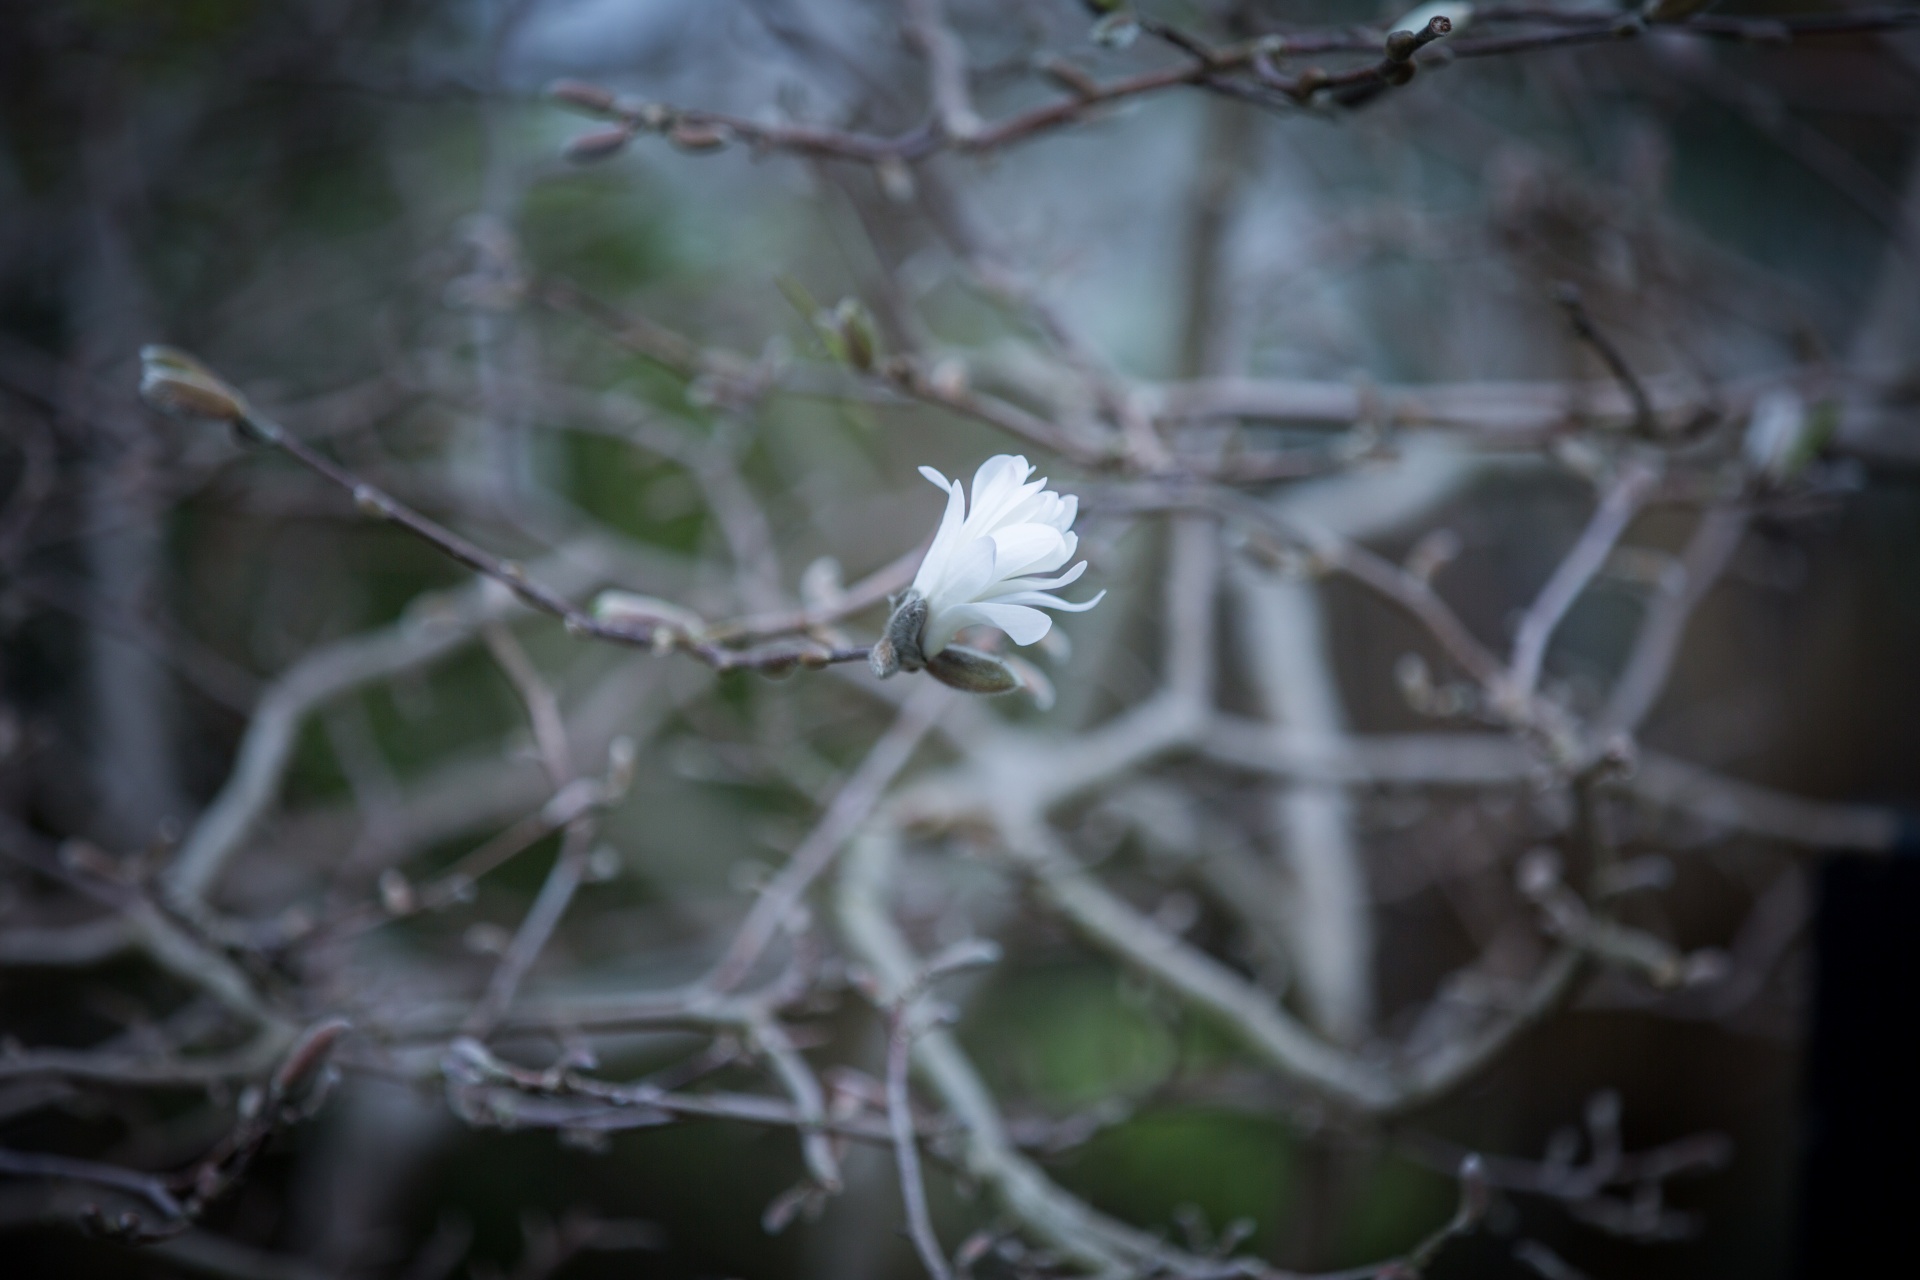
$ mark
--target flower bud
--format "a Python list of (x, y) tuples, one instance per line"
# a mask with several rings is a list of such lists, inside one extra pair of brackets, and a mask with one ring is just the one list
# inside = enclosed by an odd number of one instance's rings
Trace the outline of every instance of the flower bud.
[(841, 300), (830, 315), (825, 326), (835, 355), (857, 371), (864, 373), (873, 371), (879, 344), (875, 322), (870, 312), (858, 299), (849, 297)]
[(1478, 1153), (1469, 1153), (1461, 1161), (1457, 1175), (1460, 1186), (1461, 1201), (1456, 1220), (1461, 1228), (1473, 1226), (1484, 1220), (1490, 1206), (1491, 1194), (1484, 1160)]
[(329, 1081), (325, 1078), (329, 1059), (336, 1044), (352, 1027), (347, 1020), (335, 1017), (322, 1020), (303, 1031), (277, 1069), (271, 1081), (271, 1091), (276, 1098), (293, 1099), (309, 1088), (324, 1088)]
[(565, 158), (578, 162), (589, 162), (606, 158), (621, 152), (633, 138), (632, 130), (626, 125), (616, 125), (579, 135), (568, 142), (563, 152)]
[(918, 671), (926, 665), (921, 644), (921, 637), (928, 614), (928, 603), (919, 592), (910, 591), (897, 602), (880, 639), (873, 646), (869, 654), (869, 665), (876, 677), (886, 679), (901, 670)]
[(555, 102), (587, 114), (605, 116), (613, 114), (617, 108), (617, 100), (613, 93), (603, 87), (578, 80), (561, 79), (548, 86), (547, 94)]
[(1008, 693), (1022, 686), (1018, 675), (1004, 662), (995, 656), (964, 646), (950, 644), (926, 663), (927, 672), (942, 683), (965, 692), (987, 695)]
[(645, 628), (653, 632), (697, 638), (704, 634), (707, 623), (697, 614), (672, 602), (650, 596), (618, 590), (600, 592), (593, 602), (592, 610), (596, 620), (622, 627)]
[(193, 356), (172, 347), (151, 345), (141, 348), (142, 370), (140, 393), (148, 405), (169, 416), (235, 422), (245, 417), (248, 407), (244, 396), (222, 380)]
[(673, 145), (684, 151), (698, 153), (721, 149), (732, 139), (731, 131), (722, 126), (681, 121), (668, 128), (666, 136)]
[(1132, 15), (1117, 8), (1108, 13), (1094, 24), (1089, 34), (1091, 41), (1100, 47), (1117, 50), (1129, 47), (1137, 38), (1140, 32), (1139, 23)]

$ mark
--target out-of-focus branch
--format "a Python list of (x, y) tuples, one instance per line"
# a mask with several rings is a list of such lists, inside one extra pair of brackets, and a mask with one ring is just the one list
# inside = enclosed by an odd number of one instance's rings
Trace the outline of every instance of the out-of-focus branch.
[(576, 773), (572, 747), (556, 696), (510, 630), (497, 622), (483, 627), (482, 634), (488, 649), (515, 689), (527, 713), (534, 740), (549, 780), (557, 793), (575, 781)]
[[(227, 783), (192, 828), (164, 878), (164, 886), (176, 899), (191, 902), (205, 898), (229, 860), (237, 853), (274, 802), (301, 726), (313, 709), (352, 690), (435, 661), (470, 641), (482, 625), (517, 613), (519, 607), (506, 593), (478, 584), (450, 593), (422, 598), (407, 618), (389, 627), (314, 651), (276, 679), (260, 700)], [(616, 573), (615, 561), (604, 551), (584, 542), (563, 550), (539, 566), (542, 575), (566, 588), (582, 588)]]
[[(1210, 47), (1163, 24), (1154, 24), (1159, 35), (1176, 38), (1184, 56), (1177, 64), (1105, 81), (1076, 75), (1069, 97), (1009, 114), (955, 134), (934, 121), (891, 136), (816, 125), (773, 123), (728, 113), (626, 100), (599, 86), (573, 81), (558, 82), (550, 91), (557, 103), (609, 124), (574, 140), (568, 152), (576, 160), (594, 160), (616, 154), (641, 133), (657, 133), (682, 150), (703, 154), (738, 143), (758, 151), (879, 165), (913, 164), (947, 150), (974, 155), (998, 150), (1080, 123), (1104, 106), (1181, 87), (1199, 87), (1271, 105), (1296, 106), (1324, 90), (1347, 91), (1403, 83), (1412, 76), (1420, 46), (1447, 33), (1451, 24), (1442, 17), (1421, 33), (1279, 35)], [(1904, 28), (1919, 22), (1906, 10), (1887, 10), (1835, 22), (1833, 15), (1752, 21), (1685, 18), (1660, 25), (1718, 38), (1790, 40)], [(1638, 15), (1596, 18), (1591, 26), (1455, 42), (1450, 51), (1461, 58), (1502, 56), (1633, 37), (1646, 32), (1649, 23)], [(1273, 69), (1276, 57), (1366, 51), (1379, 60), (1333, 73), (1315, 67), (1290, 77)]]
[[(378, 831), (364, 839), (341, 873), (353, 876), (392, 868), (422, 850), (450, 839), (493, 828), (503, 828), (411, 896), (419, 910), (449, 904), (478, 878), (609, 798), (602, 778), (583, 778), (555, 793), (539, 762), (512, 753), (507, 743), (501, 749), (451, 761), (406, 784), (382, 813)], [(703, 687), (696, 679), (690, 688), (673, 689), (664, 668), (636, 656), (622, 662), (584, 692), (567, 718), (567, 733), (581, 759), (612, 759), (620, 737), (637, 744), (649, 739), (661, 719)], [(288, 856), (306, 856), (337, 847), (360, 827), (360, 814), (350, 805), (331, 805), (284, 815), (273, 831)]]
[(1645, 387), (1616, 345), (1594, 321), (1585, 306), (1577, 287), (1563, 283), (1556, 292), (1556, 300), (1564, 311), (1575, 334), (1596, 353), (1627, 396), (1633, 407), (1633, 430), (1643, 436), (1652, 435), (1656, 422), (1653, 403)]
[(1605, 563), (1659, 477), (1655, 469), (1637, 460), (1629, 460), (1614, 478), (1575, 545), (1562, 560), (1523, 617), (1516, 634), (1507, 678), (1512, 697), (1530, 699), (1537, 687), (1548, 643), (1563, 618)]
[[(1618, 382), (1467, 382), (1398, 386), (1362, 386), (1352, 383), (1234, 377), (1215, 377), (1159, 384), (1142, 392), (1157, 417), (1173, 423), (1239, 418), (1307, 425), (1347, 424), (1368, 419), (1394, 428), (1443, 430), (1492, 447), (1534, 448), (1558, 434), (1586, 425), (1606, 431), (1624, 431), (1639, 418), (1636, 406)], [(1697, 386), (1676, 376), (1641, 379), (1656, 422), (1663, 424), (1693, 420), (1713, 411), (1741, 412), (1769, 388), (1800, 381), (1797, 374), (1786, 372), (1761, 378), (1733, 380), (1712, 403), (1702, 398)]]
[(108, 1188), (144, 1201), (160, 1213), (160, 1222), (151, 1224), (131, 1209), (109, 1219), (96, 1204), (84, 1204), (78, 1212), (81, 1225), (98, 1234), (141, 1243), (171, 1237), (187, 1229), (206, 1207), (233, 1186), (274, 1132), (312, 1116), (324, 1101), (335, 1077), (328, 1060), (348, 1024), (331, 1018), (315, 1024), (272, 1054), (273, 1068), (250, 1104), (243, 1103), (236, 1126), (188, 1167), (167, 1175), (147, 1174), (98, 1162), (47, 1154), (0, 1150), (0, 1175), (71, 1181)]
[(983, 127), (983, 121), (974, 109), (968, 79), (969, 71), (965, 47), (948, 25), (942, 0), (906, 0), (906, 30), (910, 40), (926, 58), (935, 120), (942, 134), (953, 142), (964, 143), (976, 137)]
[[(599, 829), (590, 809), (585, 809), (567, 822), (560, 852), (534, 901), (493, 972), (484, 993), (465, 1023), (464, 1033), (483, 1039), (512, 1001), (522, 980), (550, 939), (581, 883)], [(510, 632), (496, 623), (485, 631), (487, 645), (516, 688), (527, 711), (549, 780), (559, 794), (577, 782), (571, 748), (554, 694)], [(631, 743), (611, 767), (607, 791), (614, 796), (623, 791), (631, 771)]]
[[(1337, 1042), (1350, 1045), (1361, 1041), (1372, 1015), (1373, 929), (1368, 887), (1352, 832), (1350, 796), (1340, 785), (1297, 780), (1274, 787), (1267, 807), (1274, 850), (1295, 890), (1289, 940), (1304, 999), (1317, 1027)], [(1272, 722), (1308, 736), (1342, 736), (1344, 719), (1316, 586), (1310, 582), (1277, 580), (1241, 564), (1233, 578), (1238, 598), (1243, 658)]]
[(136, 945), (136, 933), (120, 915), (109, 915), (81, 923), (62, 926), (14, 926), (0, 933), (0, 966), (84, 967), (99, 963), (122, 953)]
[(1331, 1100), (1360, 1112), (1383, 1112), (1395, 1106), (1399, 1093), (1393, 1080), (1369, 1060), (1348, 1055), (1313, 1034), (1263, 992), (1201, 952), (1185, 944), (1119, 898), (1079, 867), (1046, 830), (1030, 822), (1002, 826), (1005, 849), (1020, 868), (1034, 876), (1049, 902), (1100, 947), (1128, 965), (1138, 968), (1197, 1008), (1214, 1016), (1275, 1067)]
[(1703, 822), (1803, 845), (1814, 850), (1889, 853), (1913, 842), (1912, 828), (1899, 811), (1877, 806), (1837, 804), (1814, 801), (1721, 775), (1688, 762), (1651, 752), (1641, 752), (1627, 783), (1638, 797), (1688, 813)]
[(659, 361), (684, 376), (704, 376), (716, 382), (721, 398), (752, 400), (771, 391), (906, 404), (916, 402), (946, 410), (1000, 429), (1029, 443), (1093, 467), (1111, 467), (1121, 460), (1116, 443), (1084, 436), (1000, 398), (974, 390), (963, 377), (948, 376), (952, 364), (937, 370), (918, 354), (902, 353), (878, 359), (862, 369), (848, 369), (824, 386), (788, 371), (761, 367), (735, 353), (704, 348), (679, 335), (672, 333), (674, 360), (669, 364), (658, 336), (669, 332), (651, 322), (629, 316), (570, 287), (541, 295), (552, 307), (593, 321), (615, 341)]
[(908, 1083), (913, 1041), (921, 1029), (915, 1025), (914, 992), (903, 993), (889, 1016), (885, 1078), (886, 1110), (898, 1177), (906, 1212), (908, 1234), (931, 1280), (952, 1280), (953, 1272), (933, 1226), (920, 1164), (919, 1146)]
[[(1693, 1216), (1670, 1210), (1663, 1203), (1665, 1184), (1674, 1179), (1695, 1176), (1725, 1167), (1732, 1155), (1732, 1145), (1723, 1134), (1701, 1134), (1637, 1152), (1626, 1151), (1620, 1130), (1620, 1102), (1616, 1093), (1602, 1092), (1589, 1100), (1584, 1114), (1586, 1158), (1580, 1161), (1581, 1134), (1570, 1128), (1555, 1133), (1544, 1159), (1535, 1162), (1506, 1156), (1481, 1156), (1481, 1175), (1490, 1188), (1559, 1201), (1580, 1218), (1630, 1238), (1655, 1241), (1681, 1238), (1692, 1233)], [(1434, 1136), (1415, 1132), (1407, 1134), (1399, 1144), (1413, 1159), (1442, 1172), (1462, 1159), (1461, 1148)]]
[(705, 981), (716, 992), (730, 991), (744, 979), (796, 907), (873, 810), (950, 699), (943, 687), (926, 681), (912, 695), (893, 724), (836, 793), (818, 823), (764, 890)]
[[(0, 1175), (82, 1183), (107, 1188), (145, 1201), (162, 1215), (165, 1225), (169, 1227), (186, 1222), (186, 1211), (160, 1177), (112, 1165), (51, 1154), (0, 1149)], [(127, 1213), (113, 1222), (111, 1228), (133, 1236), (143, 1229), (138, 1215)]]
[[(654, 1085), (622, 1087), (589, 1078), (564, 1063), (547, 1071), (527, 1071), (505, 1064), (470, 1036), (457, 1038), (439, 1058), (438, 1073), (445, 1079), (453, 1104), (478, 1122), (537, 1123), (543, 1119), (517, 1101), (502, 1109), (488, 1105), (487, 1087), (501, 1084), (544, 1098), (586, 1098), (627, 1114), (605, 1118), (568, 1106), (543, 1118), (551, 1127), (601, 1131), (660, 1122), (649, 1115), (672, 1114), (739, 1118), (753, 1123), (792, 1126), (800, 1133), (803, 1156), (816, 1183), (826, 1191), (839, 1190), (842, 1175), (828, 1136), (840, 1131), (829, 1120), (818, 1079), (775, 1016), (766, 993), (726, 999), (692, 988), (625, 998), (624, 1006), (606, 1025), (677, 1025), (743, 1033), (766, 1059), (792, 1100), (787, 1109), (747, 1095), (674, 1095)], [(581, 1030), (597, 1025), (589, 1009), (582, 1018), (536, 1008), (520, 1008), (502, 1019), (502, 1031), (531, 1028)], [(885, 1141), (886, 1130), (848, 1126), (847, 1134)]]
[[(922, 1035), (912, 1044), (915, 1066), (959, 1124), (963, 1140), (962, 1168), (992, 1189), (998, 1199), (1040, 1239), (1080, 1266), (1103, 1273), (1124, 1273), (1142, 1262), (1171, 1263), (1175, 1252), (1149, 1236), (1110, 1220), (1060, 1189), (1021, 1153), (1008, 1135), (996, 1103), (949, 1031), (937, 1028)], [(839, 871), (835, 904), (841, 935), (872, 976), (881, 1000), (894, 1000), (909, 990), (925, 967), (892, 922), (886, 898), (898, 836), (891, 829), (871, 828), (858, 837)]]
[(722, 671), (751, 668), (786, 670), (798, 665), (813, 667), (865, 659), (867, 648), (828, 647), (812, 642), (772, 644), (744, 650), (733, 649), (694, 637), (677, 628), (608, 622), (577, 609), (561, 594), (529, 577), (523, 565), (497, 556), (410, 507), (310, 446), (248, 405), (244, 397), (191, 358), (167, 349), (149, 348), (143, 391), (151, 404), (168, 412), (230, 422), (258, 441), (278, 448), (312, 471), (347, 491), (361, 509), (412, 533), (457, 562), (506, 588), (525, 604), (561, 620), (570, 633), (635, 647), (679, 649)]
[(1683, 641), (1688, 621), (1717, 581), (1738, 548), (1749, 523), (1750, 513), (1739, 506), (1720, 506), (1704, 511), (1689, 543), (1668, 575), (1664, 575), (1643, 619), (1633, 647), (1614, 686), (1599, 723), (1602, 734), (1636, 731), (1655, 705)]

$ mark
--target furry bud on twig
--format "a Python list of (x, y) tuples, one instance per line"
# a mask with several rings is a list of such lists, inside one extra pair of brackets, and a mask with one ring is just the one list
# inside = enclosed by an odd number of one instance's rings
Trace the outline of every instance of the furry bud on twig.
[(1022, 683), (1019, 677), (1007, 663), (990, 654), (961, 645), (949, 645), (927, 661), (926, 672), (942, 683), (965, 692), (990, 695), (1010, 692), (1020, 687)]
[(879, 350), (877, 326), (871, 313), (863, 303), (856, 298), (848, 297), (841, 300), (831, 312), (823, 314), (815, 320), (832, 355), (859, 372), (866, 373), (874, 369)]
[(684, 151), (697, 153), (717, 150), (725, 147), (732, 137), (731, 131), (719, 125), (680, 121), (671, 125), (666, 132), (667, 139), (675, 146)]
[(343, 1018), (330, 1018), (315, 1024), (302, 1033), (274, 1073), (271, 1083), (271, 1093), (276, 1100), (317, 1103), (332, 1083), (333, 1075), (329, 1060), (336, 1043), (351, 1029), (351, 1024)]
[(141, 348), (142, 370), (140, 394), (148, 405), (169, 416), (229, 422), (239, 422), (248, 412), (247, 399), (190, 354), (173, 347), (150, 345)]
[(547, 95), (555, 102), (589, 115), (609, 117), (617, 113), (617, 98), (611, 91), (603, 87), (578, 80), (561, 79), (548, 86)]
[(633, 137), (633, 131), (626, 125), (616, 125), (579, 135), (568, 142), (563, 153), (567, 159), (579, 162), (587, 162), (603, 159), (619, 153), (626, 147)]
[(1123, 49), (1129, 47), (1137, 38), (1141, 29), (1139, 23), (1132, 15), (1116, 6), (1113, 12), (1109, 12), (1095, 23), (1090, 32), (1090, 38), (1094, 44), (1107, 49)]
[(872, 647), (869, 654), (869, 666), (878, 678), (886, 679), (902, 670), (913, 672), (925, 668), (925, 658), (919, 641), (927, 619), (929, 606), (925, 598), (917, 591), (909, 591), (894, 607), (881, 637)]
[(1490, 1191), (1483, 1158), (1478, 1153), (1468, 1153), (1462, 1160), (1457, 1173), (1460, 1190), (1460, 1204), (1456, 1221), (1463, 1230), (1485, 1219), (1490, 1203)]

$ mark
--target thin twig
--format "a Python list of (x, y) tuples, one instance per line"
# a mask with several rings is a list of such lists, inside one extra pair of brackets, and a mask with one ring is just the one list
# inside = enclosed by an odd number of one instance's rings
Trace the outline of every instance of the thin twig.
[(908, 1087), (908, 1078), (914, 1034), (912, 1001), (904, 1000), (890, 1015), (886, 1067), (886, 1091), (888, 1123), (907, 1220), (908, 1234), (931, 1280), (951, 1280), (953, 1272), (934, 1229), (928, 1205)]
[(1750, 517), (1744, 507), (1714, 507), (1703, 513), (1693, 535), (1672, 571), (1671, 581), (1664, 581), (1651, 602), (1599, 722), (1602, 735), (1636, 731), (1656, 702), (1679, 651), (1690, 618), (1719, 579), (1743, 539)]
[(531, 579), (520, 564), (496, 556), (418, 512), (309, 447), (276, 424), (255, 416), (247, 417), (248, 429), (266, 442), (282, 449), (313, 471), (348, 491), (362, 509), (391, 522), (438, 548), (449, 557), (505, 587), (527, 605), (562, 620), (569, 633), (634, 647), (655, 648), (664, 634), (671, 648), (689, 653), (718, 670), (791, 668), (796, 665), (811, 667), (865, 660), (867, 647), (828, 647), (809, 642), (766, 645), (740, 651), (653, 627), (604, 622), (574, 607), (551, 589)]
[(1564, 617), (1605, 563), (1658, 480), (1657, 470), (1631, 459), (1613, 480), (1576, 543), (1559, 564), (1520, 622), (1507, 668), (1512, 697), (1531, 698), (1537, 688), (1548, 643)]
[(1626, 393), (1634, 408), (1633, 431), (1644, 437), (1652, 437), (1657, 425), (1651, 397), (1618, 348), (1596, 324), (1586, 309), (1579, 290), (1571, 284), (1562, 283), (1557, 289), (1556, 300), (1565, 312), (1570, 326), (1578, 337), (1591, 347)]
[[(471, 640), (483, 624), (514, 612), (513, 596), (475, 586), (421, 598), (404, 621), (312, 652), (277, 678), (259, 700), (227, 782), (193, 827), (163, 879), (171, 898), (192, 903), (203, 899), (273, 804), (305, 718), (316, 708), (355, 689), (438, 660)], [(612, 557), (586, 543), (561, 549), (541, 565), (542, 576), (576, 589), (605, 579), (612, 570)]]
[(879, 801), (884, 792), (908, 761), (949, 700), (943, 688), (928, 680), (913, 693), (888, 731), (878, 740), (857, 769), (840, 787), (817, 824), (795, 851), (778, 875), (767, 885), (705, 981), (716, 992), (728, 992), (741, 983), (814, 882), (830, 867), (834, 858)]
[(905, 6), (907, 31), (911, 41), (926, 57), (935, 119), (943, 135), (950, 140), (964, 143), (976, 137), (983, 127), (983, 121), (974, 108), (968, 81), (969, 72), (965, 47), (948, 25), (942, 0), (908, 0)]

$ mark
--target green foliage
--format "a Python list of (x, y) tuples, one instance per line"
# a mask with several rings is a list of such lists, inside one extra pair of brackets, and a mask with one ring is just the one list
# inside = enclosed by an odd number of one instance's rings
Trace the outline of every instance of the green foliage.
[(1369, 1163), (1352, 1182), (1335, 1235), (1337, 1256), (1343, 1259), (1374, 1259), (1402, 1252), (1449, 1219), (1456, 1209), (1457, 1193), (1451, 1180), (1425, 1168), (1385, 1154)]
[(683, 471), (620, 440), (585, 434), (568, 435), (561, 447), (566, 488), (576, 503), (606, 524), (649, 544), (684, 553), (696, 551), (706, 524), (706, 514)]
[(557, 275), (577, 282), (600, 296), (619, 296), (656, 282), (669, 273), (676, 258), (667, 240), (660, 202), (632, 172), (582, 171), (532, 187), (521, 210), (518, 229), (529, 266), (538, 273)]
[(1050, 966), (1003, 978), (981, 997), (962, 1032), (1000, 1089), (1059, 1109), (1085, 1106), (1115, 1095), (1137, 1095), (1165, 1077), (1178, 1060), (1175, 1032), (1148, 1015), (1139, 1002), (1128, 999), (1111, 970), (1092, 966)]
[(1195, 1209), (1209, 1230), (1217, 1233), (1236, 1220), (1249, 1219), (1257, 1225), (1252, 1244), (1259, 1251), (1273, 1248), (1278, 1215), (1299, 1190), (1298, 1145), (1278, 1120), (1210, 1110), (1181, 1110), (1146, 1114), (1097, 1137), (1056, 1171), (1064, 1183), (1103, 1209), (1144, 1225), (1167, 1224)]

